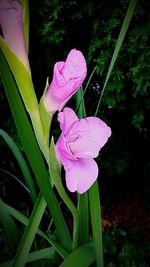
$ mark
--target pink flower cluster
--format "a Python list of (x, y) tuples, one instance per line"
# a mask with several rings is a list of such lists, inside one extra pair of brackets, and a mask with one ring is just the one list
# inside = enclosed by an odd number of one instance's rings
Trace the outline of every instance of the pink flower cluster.
[[(71, 108), (64, 108), (64, 110), (58, 114), (58, 119), (62, 132), (56, 144), (56, 149), (58, 157), (66, 172), (66, 184), (68, 189), (72, 192), (76, 191), (81, 194), (87, 191), (98, 177), (98, 166), (94, 159), (98, 156), (100, 150), (107, 141), (111, 134), (111, 130), (101, 119), (94, 117), (88, 117), (84, 119), (79, 119)], [(48, 112), (52, 115), (57, 111), (61, 111), (65, 104), (80, 87), (85, 79), (87, 71), (85, 58), (81, 52), (75, 49), (72, 49), (69, 54), (65, 62), (57, 62), (54, 67), (53, 79), (45, 95), (45, 106)]]

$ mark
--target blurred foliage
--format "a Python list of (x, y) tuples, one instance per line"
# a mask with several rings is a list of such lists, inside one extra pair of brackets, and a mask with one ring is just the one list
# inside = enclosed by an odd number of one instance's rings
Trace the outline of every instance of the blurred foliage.
[(108, 267), (117, 267), (115, 266), (122, 267), (148, 267), (150, 247), (150, 244), (145, 241), (141, 244), (140, 237), (139, 239), (135, 236), (137, 235), (132, 235), (128, 232), (123, 231), (121, 228), (117, 227), (110, 232), (104, 232), (103, 234), (104, 252), (105, 266)]

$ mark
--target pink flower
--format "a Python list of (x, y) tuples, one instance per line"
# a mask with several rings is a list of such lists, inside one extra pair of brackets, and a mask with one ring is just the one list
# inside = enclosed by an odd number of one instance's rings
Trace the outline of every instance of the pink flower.
[(14, 0), (0, 0), (0, 24), (5, 42), (12, 51), (19, 59), (24, 64), (26, 68), (30, 71), (27, 52), (24, 35), (23, 26), (23, 12), (21, 4), (18, 1)]
[(56, 144), (56, 149), (58, 157), (64, 168), (66, 172), (66, 184), (69, 191), (74, 192), (76, 191), (81, 194), (87, 191), (91, 186), (97, 178), (98, 174), (98, 168), (97, 164), (93, 158), (97, 157), (101, 148), (104, 146), (111, 134), (111, 130), (103, 121), (96, 117), (89, 117), (82, 119), (78, 119), (78, 118), (73, 110), (69, 108), (64, 108), (64, 110), (58, 114), (58, 119), (62, 132)]
[(47, 111), (51, 113), (52, 116), (58, 109), (60, 111), (75, 92), (79, 89), (83, 82), (86, 76), (87, 71), (85, 58), (84, 57), (82, 53), (78, 50), (74, 49), (72, 49), (68, 55), (66, 61), (57, 62), (54, 67), (53, 75), (53, 79), (45, 95), (45, 104)]

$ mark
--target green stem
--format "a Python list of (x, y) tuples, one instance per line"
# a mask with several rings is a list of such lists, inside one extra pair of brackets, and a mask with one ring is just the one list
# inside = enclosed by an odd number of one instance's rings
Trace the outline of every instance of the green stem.
[[(89, 240), (89, 208), (88, 199), (88, 195), (89, 194), (85, 193), (81, 195), (78, 195), (78, 206), (79, 220), (77, 232), (78, 236), (78, 245), (81, 245), (88, 242)], [(78, 109), (77, 108), (77, 113), (80, 119), (81, 118), (85, 116), (86, 116), (86, 112), (84, 102), (83, 94), (83, 90), (81, 87), (80, 90), (77, 91), (76, 96), (76, 105)], [(82, 177), (81, 178), (82, 180)]]
[(104, 266), (103, 257), (103, 253), (102, 234), (102, 224), (101, 213), (100, 202), (100, 198), (98, 186), (98, 182), (97, 180), (89, 190), (89, 199), (90, 207), (91, 221), (92, 227), (93, 241), (95, 250), (96, 264), (97, 267), (102, 267)]
[(77, 247), (78, 237), (78, 232), (79, 218), (77, 210), (73, 203), (70, 199), (65, 190), (61, 181), (61, 176), (59, 180), (59, 181), (56, 182), (56, 179), (55, 181), (55, 185), (63, 201), (70, 210), (72, 214), (73, 218), (73, 238), (72, 249), (75, 249)]
[(88, 242), (89, 240), (89, 216), (88, 199), (88, 195), (89, 194), (85, 193), (81, 195), (78, 195), (78, 208), (79, 216), (78, 235), (79, 233), (78, 242), (78, 246), (79, 246)]

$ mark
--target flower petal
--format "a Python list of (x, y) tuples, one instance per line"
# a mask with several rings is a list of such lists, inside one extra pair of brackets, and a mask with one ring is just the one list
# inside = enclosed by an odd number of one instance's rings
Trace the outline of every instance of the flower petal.
[(78, 120), (78, 118), (74, 111), (70, 108), (67, 108), (67, 107), (63, 109), (63, 112), (59, 112), (58, 115), (58, 120), (60, 124), (61, 129), (64, 135), (67, 133), (70, 127), (74, 122)]
[(108, 139), (111, 135), (111, 130), (109, 126), (103, 121), (96, 117), (87, 117), (86, 120), (89, 126), (89, 140), (94, 142), (98, 144), (101, 149), (104, 146)]
[(84, 78), (85, 80), (86, 72), (87, 72), (86, 63), (85, 59), (83, 55), (79, 50), (73, 49), (72, 49), (68, 55), (65, 63), (62, 70), (62, 73), (66, 80), (67, 81), (72, 80), (70, 79), (75, 79), (79, 77), (80, 77), (81, 80), (81, 76), (83, 81)]
[(90, 159), (79, 159), (75, 161), (70, 160), (66, 158), (61, 155), (59, 155), (59, 158), (64, 167), (64, 168), (66, 172), (66, 184), (69, 191), (74, 192), (76, 191), (81, 194), (85, 192), (90, 188), (97, 178), (98, 174), (98, 167), (96, 163), (93, 159), (89, 158)]
[(1, 0), (0, 3), (0, 24), (3, 35), (3, 37), (5, 41), (8, 46), (12, 51), (19, 59), (25, 66), (30, 73), (30, 68), (28, 60), (28, 56), (25, 41), (23, 27), (23, 13), (21, 4), (17, 1), (16, 0), (12, 1), (6, 0)]
[(79, 158), (87, 158), (91, 157), (94, 158), (98, 156), (100, 150), (104, 145), (107, 141), (111, 133), (110, 129), (103, 121), (98, 118), (94, 117), (89, 117), (87, 118), (78, 120), (73, 123), (70, 129), (67, 134), (67, 141), (69, 145), (70, 149), (74, 155), (75, 156)]
[(53, 74), (53, 78), (51, 83), (46, 93), (45, 94), (45, 99), (44, 103), (47, 110), (49, 112), (50, 112), (52, 116), (57, 110), (59, 111), (63, 108), (66, 103), (78, 89), (79, 89), (83, 82), (86, 76), (87, 70), (86, 63), (85, 59), (83, 55), (79, 50), (73, 49), (72, 49), (68, 55), (68, 56), (65, 62), (60, 61), (55, 64)]
[(79, 137), (76, 141), (72, 142), (69, 142), (69, 146), (71, 151), (72, 151), (73, 155), (77, 157), (78, 158), (90, 158), (88, 157), (96, 158), (98, 156), (100, 148), (98, 144), (92, 141), (90, 141), (82, 136), (81, 138)]
[(61, 158), (61, 154), (63, 158), (64, 157), (65, 157), (74, 161), (74, 160), (78, 160), (77, 159), (72, 153), (70, 150), (70, 149), (67, 143), (63, 134), (61, 134), (56, 144), (56, 147), (57, 151)]

